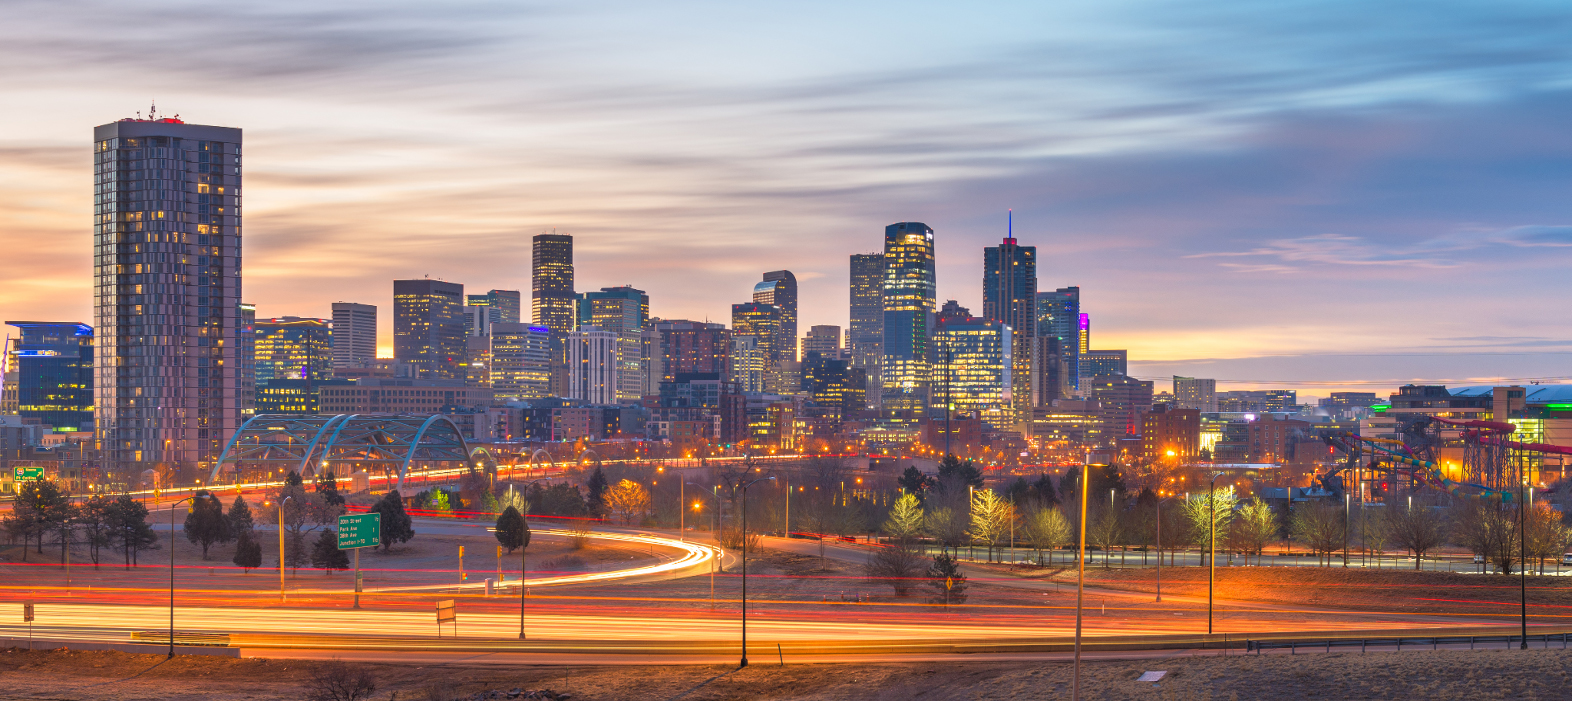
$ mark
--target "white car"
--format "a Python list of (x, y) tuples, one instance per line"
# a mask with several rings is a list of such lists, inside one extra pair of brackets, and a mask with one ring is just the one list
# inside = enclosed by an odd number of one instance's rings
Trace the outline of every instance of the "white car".
[(1485, 560), (1483, 556), (1478, 554), (1474, 555), (1472, 560), (1473, 564), (1484, 564)]

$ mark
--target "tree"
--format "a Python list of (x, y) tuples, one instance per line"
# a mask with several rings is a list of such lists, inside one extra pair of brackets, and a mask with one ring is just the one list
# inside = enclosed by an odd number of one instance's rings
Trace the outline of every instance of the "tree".
[(1123, 536), (1124, 528), (1122, 521), (1122, 512), (1114, 508), (1110, 507), (1101, 509), (1096, 518), (1091, 520), (1088, 526), (1088, 535), (1093, 544), (1098, 546), (1104, 553), (1104, 559), (1105, 569), (1109, 568), (1110, 564), (1112, 547), (1120, 543)]
[(938, 468), (938, 481), (942, 483), (948, 481), (958, 482), (962, 486), (970, 486), (974, 488), (982, 488), (984, 483), (983, 476), (972, 460), (962, 461), (953, 454), (948, 454), (940, 462)]
[(109, 511), (109, 522), (113, 528), (113, 540), (123, 551), (127, 569), (137, 562), (137, 554), (141, 551), (157, 547), (156, 535), (147, 521), (148, 513), (147, 508), (127, 494), (122, 494), (116, 498)]
[(1440, 546), (1445, 540), (1446, 530), (1445, 524), (1437, 510), (1429, 506), (1423, 505), (1416, 507), (1394, 508), (1387, 512), (1386, 519), (1390, 523), (1391, 538), (1394, 543), (1415, 553), (1415, 570), (1420, 569), (1422, 558), (1432, 550)]
[(1461, 502), (1455, 506), (1453, 518), (1455, 535), (1459, 542), (1475, 554), (1480, 555), (1495, 566), (1500, 574), (1511, 574), (1513, 566), (1518, 560), (1518, 543), (1519, 531), (1516, 507), (1499, 499), (1484, 498)]
[(1059, 509), (1050, 507), (1036, 507), (1027, 510), (1022, 526), (1023, 536), (1036, 552), (1039, 564), (1043, 564), (1042, 552), (1046, 549), (1050, 554), (1048, 562), (1052, 562), (1052, 551), (1055, 547), (1069, 542), (1071, 531), (1069, 521)]
[(1213, 492), (1192, 495), (1184, 504), (1185, 515), (1191, 523), (1190, 534), (1195, 544), (1202, 548), (1210, 556), (1216, 556), (1212, 551), (1212, 537), (1225, 538), (1230, 524), (1235, 515), (1234, 508), (1238, 501), (1232, 486)]
[[(865, 570), (869, 580), (890, 585), (897, 597), (907, 597), (918, 584), (918, 575), (923, 571), (925, 559), (908, 541), (903, 539), (896, 544), (875, 548), (870, 552)], [(906, 496), (915, 500), (911, 495)]]
[(209, 560), (209, 547), (215, 543), (226, 543), (233, 539), (231, 523), (224, 513), (221, 502), (210, 493), (200, 492), (191, 500), (191, 508), (185, 520), (183, 528), (188, 541), (202, 545), (202, 560)]
[(912, 495), (921, 503), (925, 499), (927, 492), (935, 487), (937, 481), (932, 477), (927, 475), (914, 466), (908, 466), (897, 480), (897, 485), (906, 493)]
[(1566, 526), (1561, 522), (1561, 514), (1550, 508), (1548, 504), (1531, 505), (1526, 515), (1525, 546), (1528, 557), (1537, 558), (1540, 573), (1543, 574), (1544, 559), (1548, 557), (1559, 557), (1564, 551), (1568, 535)]
[(303, 485), (303, 481), (301, 476), (295, 470), (291, 469), (286, 477), (286, 487), (299, 487)]
[(251, 510), (243, 496), (237, 495), (231, 506), (227, 517), (229, 521), (231, 532), (238, 537), (241, 532), (250, 532), (254, 530), (254, 522)]
[(232, 561), (236, 566), (242, 567), (245, 573), (249, 573), (250, 569), (261, 567), (262, 563), (261, 544), (255, 540), (252, 530), (242, 530), (238, 532), (235, 551)]
[[(19, 483), (7, 530), (21, 537), (25, 547), (30, 539), (36, 540), (36, 552), (41, 554), (45, 535), (66, 526), (74, 510), (67, 497), (55, 482), (48, 480), (32, 480)], [(25, 562), (26, 550), (24, 546), (23, 553)]]
[(527, 546), (530, 534), (524, 517), (516, 507), (509, 504), (497, 518), (495, 529), (495, 536), (500, 545), (506, 548), (509, 555), (518, 548)]
[(969, 514), (953, 507), (946, 506), (928, 510), (925, 514), (924, 522), (925, 530), (940, 542), (941, 546), (946, 549), (958, 548), (966, 539), (969, 522)]
[(313, 567), (324, 570), (324, 574), (331, 574), (333, 570), (344, 570), (350, 568), (349, 556), (337, 547), (337, 532), (330, 528), (322, 531), (313, 546), (310, 559)]
[(1013, 505), (1002, 499), (990, 489), (980, 489), (973, 491), (970, 505), (968, 534), (972, 539), (984, 542), (988, 548), (988, 561), (993, 562), (993, 550), (1009, 532), (1015, 517)]
[(329, 504), (324, 493), (306, 491), (303, 486), (296, 484), (284, 487), (276, 496), (261, 515), (266, 521), (277, 524), (281, 523), (287, 532), (286, 547), (296, 550), (298, 557), (291, 558), (293, 562), (304, 563), (309, 556), (305, 548), (305, 536), (318, 529), (336, 523), (337, 517), (346, 511), (343, 506)]
[(1330, 563), (1331, 556), (1345, 543), (1345, 515), (1341, 504), (1329, 501), (1316, 501), (1301, 506), (1295, 510), (1291, 518), (1290, 527), (1291, 534), (1302, 541), (1314, 552), (1318, 553), (1318, 563), (1324, 566)]
[(95, 567), (99, 565), (101, 549), (112, 546), (114, 530), (111, 515), (113, 500), (103, 495), (95, 495), (82, 503), (78, 510), (77, 520), (82, 528), (89, 551), (89, 556)]
[(930, 586), (935, 592), (929, 601), (947, 605), (964, 603), (966, 599), (966, 577), (961, 571), (957, 560), (948, 554), (940, 554), (931, 561), (927, 573)]
[(393, 544), (407, 542), (416, 535), (412, 527), (412, 521), (404, 509), (403, 500), (398, 490), (393, 489), (371, 507), (370, 512), (380, 514), (380, 541), (384, 552), (388, 551)]
[(1237, 517), (1232, 524), (1231, 533), (1232, 544), (1247, 555), (1256, 554), (1258, 566), (1265, 546), (1278, 532), (1278, 521), (1277, 516), (1271, 505), (1260, 499), (1250, 499), (1239, 508)]
[(901, 543), (907, 543), (921, 536), (923, 525), (923, 510), (917, 496), (909, 492), (902, 495), (891, 508), (883, 527), (884, 532)]
[(648, 512), (651, 502), (649, 493), (641, 484), (624, 478), (604, 492), (603, 500), (606, 510), (619, 520), (628, 525), (635, 525)]
[(1032, 485), (1034, 495), (1040, 505), (1046, 508), (1058, 505), (1060, 500), (1050, 477), (1045, 473), (1040, 473), (1039, 477)]
[(1372, 518), (1368, 512), (1368, 508), (1361, 515), (1361, 522), (1360, 527), (1362, 544), (1367, 551), (1373, 551), (1375, 555), (1377, 568), (1380, 567), (1381, 559), (1392, 540), (1393, 531), (1391, 522), (1384, 512), (1378, 513)]
[(336, 507), (345, 505), (345, 500), (338, 490), (336, 477), (332, 469), (329, 468), (318, 474), (315, 484), (315, 492), (322, 496), (323, 500), (327, 505)]
[(601, 465), (597, 463), (594, 471), (586, 482), (585, 486), (588, 493), (587, 504), (591, 513), (596, 516), (602, 516), (603, 499), (609, 486), (608, 481), (604, 474)]

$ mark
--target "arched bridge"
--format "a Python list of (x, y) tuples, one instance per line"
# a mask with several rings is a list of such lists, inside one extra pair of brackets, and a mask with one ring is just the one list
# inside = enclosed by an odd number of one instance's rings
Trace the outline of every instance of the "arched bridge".
[(294, 470), (303, 476), (314, 474), (316, 467), (337, 464), (399, 466), (398, 489), (402, 485), (412, 462), (430, 463), (437, 462), (466, 463), (471, 453), (462, 435), (448, 417), (440, 415), (345, 414), (335, 415), (290, 415), (266, 414), (256, 416), (247, 421), (232, 435), (211, 474), (210, 481), (216, 482), (227, 465), (238, 473), (241, 464), (267, 463)]

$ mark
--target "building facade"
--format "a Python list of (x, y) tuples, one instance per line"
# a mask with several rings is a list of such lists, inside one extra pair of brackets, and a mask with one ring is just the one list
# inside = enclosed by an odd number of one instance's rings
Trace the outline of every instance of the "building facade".
[(929, 404), (932, 376), (930, 355), (936, 296), (936, 286), (933, 230), (923, 223), (903, 222), (886, 226), (884, 255), (882, 360), (880, 365), (881, 407), (887, 417), (910, 421), (922, 418)]
[(780, 320), (778, 336), (772, 351), (777, 354), (776, 361), (795, 361), (799, 359), (797, 348), (798, 311), (798, 287), (794, 274), (786, 270), (765, 272), (762, 281), (756, 284), (753, 290), (752, 300), (756, 303), (774, 305), (780, 309)]
[(576, 327), (576, 309), (574, 281), (573, 239), (570, 235), (540, 234), (533, 238), (532, 279), (532, 320), (534, 324), (548, 327), (561, 338)]
[(356, 367), (368, 367), (376, 360), (377, 340), (377, 308), (373, 305), (339, 302), (332, 304), (332, 338), (333, 368), (338, 369)]
[(465, 376), (466, 337), (463, 312), (464, 292), (461, 284), (429, 279), (394, 280), (394, 357), (411, 366), (419, 379), (462, 380)]
[(542, 398), (550, 396), (551, 355), (551, 333), (549, 328), (533, 324), (511, 323), (498, 323), (491, 326), (491, 386), (496, 397), (518, 399)]
[(825, 358), (844, 358), (849, 360), (850, 356), (843, 356), (843, 350), (841, 344), (841, 327), (833, 325), (816, 325), (811, 327), (808, 333), (803, 339), (802, 349), (803, 359), (806, 360), (808, 353), (816, 353)]
[(1152, 411), (1153, 382), (1139, 380), (1123, 375), (1102, 375), (1086, 379), (1085, 385), (1090, 399), (1096, 402), (1104, 440), (1116, 440), (1126, 437), (1139, 435), (1142, 429), (1141, 416)]
[(238, 309), (241, 299), (241, 129), (190, 124), (150, 114), (148, 119), (125, 119), (94, 128), (94, 290), (96, 438), (109, 470), (136, 471), (163, 464), (176, 469), (204, 466), (219, 456), (225, 441), (240, 424), (243, 388), (236, 374)]
[(6, 321), (20, 333), (10, 338), (8, 347), (4, 348), (3, 389), (0, 393), (0, 414), (12, 414), (41, 423), (61, 432), (94, 431), (94, 334), (91, 326), (73, 322)]
[(1201, 444), (1201, 412), (1193, 408), (1172, 408), (1154, 407), (1153, 411), (1142, 416), (1142, 457), (1149, 460), (1172, 460), (1182, 463), (1196, 460)]
[(999, 246), (984, 248), (983, 318), (1010, 326), (1014, 346), (1012, 350), (1012, 397), (1014, 413), (1023, 428), (1033, 406), (1032, 367), (1036, 320), (1037, 275), (1035, 246), (1020, 246), (1013, 236), (1013, 213), (1010, 232)]
[(619, 396), (619, 383), (621, 376), (618, 360), (621, 340), (619, 334), (587, 325), (569, 334), (565, 342), (568, 373), (568, 398), (583, 400), (593, 404), (617, 404)]
[(751, 339), (751, 343), (742, 356), (734, 352), (733, 357), (734, 378), (746, 392), (765, 391), (792, 391), (796, 388), (780, 388), (780, 357), (776, 345), (780, 339), (781, 309), (775, 305), (757, 302), (732, 305), (732, 334), (734, 341), (741, 339)]
[(332, 326), (330, 320), (298, 317), (282, 317), (256, 320), (252, 326), (253, 331), (255, 382), (260, 383), (275, 379), (324, 379), (332, 375)]
[(938, 420), (950, 413), (982, 420), (997, 430), (1010, 430), (1017, 424), (1013, 400), (1013, 332), (1008, 325), (984, 318), (944, 316), (935, 328), (934, 339), (932, 416)]
[(1182, 408), (1195, 409), (1204, 413), (1214, 413), (1218, 411), (1216, 392), (1216, 380), (1177, 376), (1173, 376), (1173, 393), (1176, 404)]
[(1128, 350), (1087, 350), (1081, 356), (1080, 366), (1083, 377), (1088, 378), (1109, 375), (1128, 375)]
[(879, 402), (879, 367), (882, 362), (884, 257), (882, 253), (855, 254), (850, 257), (850, 312), (846, 338), (846, 347), (850, 354), (854, 366), (864, 368), (868, 372), (870, 406), (877, 406)]

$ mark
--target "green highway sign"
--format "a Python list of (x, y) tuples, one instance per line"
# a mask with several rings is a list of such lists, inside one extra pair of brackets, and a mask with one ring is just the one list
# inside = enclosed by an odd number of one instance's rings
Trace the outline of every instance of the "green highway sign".
[(44, 478), (44, 467), (14, 467), (15, 480), (19, 481), (40, 480)]
[(338, 549), (344, 550), (368, 547), (375, 547), (380, 545), (380, 513), (365, 513), (363, 514), (348, 514), (339, 516), (337, 521)]

